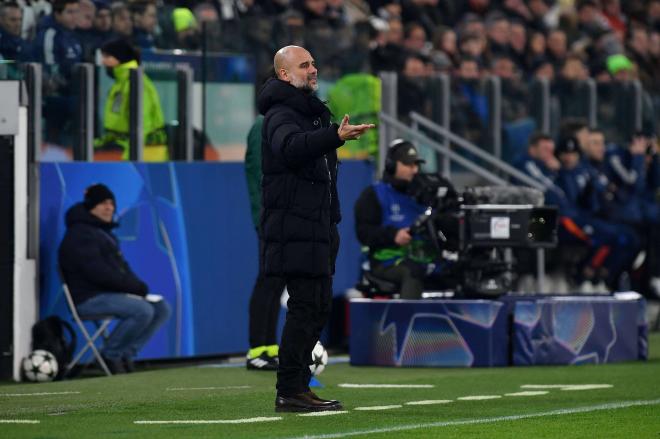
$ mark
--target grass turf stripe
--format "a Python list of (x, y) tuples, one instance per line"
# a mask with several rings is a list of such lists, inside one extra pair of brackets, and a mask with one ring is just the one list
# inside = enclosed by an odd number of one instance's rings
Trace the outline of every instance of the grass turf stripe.
[(421, 400), (419, 401), (412, 401), (404, 403), (406, 405), (428, 405), (441, 404), (445, 404), (453, 402), (452, 400)]
[(57, 395), (61, 395), (80, 394), (80, 391), (65, 391), (61, 392), (49, 392), (27, 393), (0, 393), (0, 396), (10, 397), (33, 396), (42, 396)]
[(431, 384), (360, 384), (345, 383), (337, 385), (338, 387), (345, 388), (362, 388), (369, 389), (373, 388), (392, 389), (417, 388), (434, 388), (435, 386)]
[(648, 400), (626, 401), (596, 405), (554, 410), (535, 413), (484, 418), (467, 419), (461, 420), (404, 425), (368, 430), (361, 430), (338, 433), (318, 435), (308, 435), (300, 437), (289, 438), (291, 439), (333, 439), (354, 436), (415, 430), (419, 429), (428, 428), (483, 424), (511, 421), (530, 419), (544, 417), (568, 415), (607, 410), (613, 410), (639, 406), (657, 405), (660, 404), (660, 399)]
[(506, 393), (505, 396), (519, 397), (530, 396), (534, 396), (545, 395), (549, 393), (550, 392), (546, 391), (540, 390), (542, 391), (525, 391), (510, 393)]
[(300, 414), (297, 416), (306, 417), (328, 416), (329, 416), (348, 413), (348, 411), (342, 410), (338, 411), (330, 411), (312, 412), (308, 413)]
[(248, 423), (269, 422), (282, 420), (282, 417), (258, 417), (254, 418), (250, 418), (227, 420), (142, 420), (134, 421), (134, 424), (143, 425), (151, 425), (174, 424), (237, 424)]
[(248, 385), (244, 385), (242, 386), (231, 386), (209, 387), (193, 387), (187, 388), (183, 387), (179, 388), (167, 388), (164, 390), (169, 391), (176, 391), (199, 390), (216, 390), (239, 389), (248, 389), (252, 387)]

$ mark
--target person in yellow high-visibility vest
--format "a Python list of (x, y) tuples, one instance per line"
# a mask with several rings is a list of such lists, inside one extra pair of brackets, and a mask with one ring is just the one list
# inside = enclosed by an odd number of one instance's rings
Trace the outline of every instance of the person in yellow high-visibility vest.
[[(104, 116), (103, 120), (104, 132), (103, 136), (95, 140), (95, 148), (110, 150), (122, 150), (121, 158), (125, 160), (129, 158), (130, 94), (130, 70), (138, 67), (140, 62), (139, 52), (125, 40), (117, 39), (104, 44), (101, 49), (103, 64), (106, 68), (107, 72), (115, 81), (108, 94), (104, 107)], [(165, 161), (169, 159), (164, 119), (159, 96), (151, 80), (144, 74), (143, 79), (143, 132), (145, 149), (144, 156), (144, 161)]]

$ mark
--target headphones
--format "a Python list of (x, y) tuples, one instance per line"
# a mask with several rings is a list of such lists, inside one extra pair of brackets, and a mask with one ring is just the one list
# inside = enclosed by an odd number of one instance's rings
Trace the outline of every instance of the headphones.
[(384, 171), (390, 175), (394, 175), (396, 171), (396, 161), (394, 155), (399, 148), (405, 147), (409, 147), (413, 145), (409, 141), (399, 138), (391, 142), (388, 148), (385, 160), (384, 167)]

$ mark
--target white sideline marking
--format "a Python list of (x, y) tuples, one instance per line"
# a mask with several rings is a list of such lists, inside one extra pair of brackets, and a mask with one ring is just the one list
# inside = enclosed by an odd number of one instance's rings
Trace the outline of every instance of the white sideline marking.
[(402, 388), (434, 388), (435, 386), (431, 384), (358, 384), (345, 383), (337, 385), (338, 387), (349, 388), (397, 388), (395, 389)]
[(428, 405), (441, 404), (445, 404), (453, 402), (452, 400), (421, 400), (419, 401), (412, 401), (404, 403), (406, 405)]
[(484, 400), (497, 399), (503, 397), (500, 395), (474, 395), (472, 396), (458, 397), (457, 400), (464, 400), (468, 401), (479, 400)]
[(16, 393), (12, 394), (6, 393), (0, 393), (0, 396), (14, 397), (27, 396), (37, 396), (58, 395), (79, 394), (82, 392), (78, 391), (65, 391), (63, 392), (49, 392), (27, 393)]
[(387, 405), (383, 406), (373, 406), (355, 407), (354, 410), (363, 411), (369, 411), (386, 410), (400, 408), (402, 408), (402, 405)]
[(657, 405), (660, 404), (660, 399), (644, 400), (617, 402), (591, 406), (579, 407), (518, 415), (503, 416), (486, 418), (479, 418), (440, 422), (404, 425), (398, 426), (367, 430), (359, 430), (340, 433), (317, 435), (309, 435), (301, 437), (293, 437), (288, 439), (332, 439), (363, 435), (415, 430), (428, 428), (483, 424), (530, 419), (543, 417), (558, 416), (606, 410), (613, 410), (639, 406)]
[(134, 424), (150, 425), (157, 424), (239, 424), (246, 423), (269, 422), (282, 420), (282, 417), (257, 417), (255, 418), (251, 418), (227, 420), (144, 420), (134, 421)]
[(566, 391), (575, 391), (588, 390), (597, 389), (612, 388), (613, 386), (614, 385), (606, 384), (587, 384), (583, 385), (573, 385), (562, 388), (559, 390)]
[(40, 422), (39, 420), (35, 420), (17, 419), (0, 419), (0, 424), (39, 424)]
[(184, 388), (186, 387), (178, 388), (167, 388), (164, 390), (169, 391), (175, 391), (198, 390), (214, 390), (237, 389), (244, 389), (251, 388), (251, 386), (247, 385), (243, 385), (245, 386), (232, 386), (210, 387), (198, 387)]
[(305, 417), (322, 416), (328, 416), (342, 414), (348, 413), (348, 411), (322, 411), (320, 412), (313, 412), (301, 414), (297, 415), (300, 416)]
[(522, 392), (508, 393), (504, 395), (507, 396), (511, 396), (516, 397), (521, 396), (519, 397), (528, 396), (533, 396), (544, 395), (550, 393), (547, 391), (520, 391)]
[(610, 384), (556, 384), (546, 385), (526, 384), (520, 386), (521, 388), (532, 389), (558, 389), (566, 391), (576, 391), (585, 390), (600, 389), (611, 388), (614, 386)]

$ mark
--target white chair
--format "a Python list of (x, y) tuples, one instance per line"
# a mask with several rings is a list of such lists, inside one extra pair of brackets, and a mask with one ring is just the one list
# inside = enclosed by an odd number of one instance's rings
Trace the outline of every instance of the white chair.
[[(71, 370), (82, 358), (85, 353), (91, 348), (94, 356), (103, 370), (108, 376), (112, 375), (107, 365), (96, 346), (95, 343), (99, 337), (103, 342), (107, 337), (107, 330), (114, 317), (109, 315), (97, 315), (80, 317), (76, 308), (68, 286), (65, 281), (63, 276), (60, 274), (62, 281), (62, 287), (67, 301), (68, 307), (79, 329), (86, 341), (85, 345), (65, 368), (64, 376), (66, 377)], [(83, 321), (91, 321), (95, 324), (97, 329), (91, 337)]]

